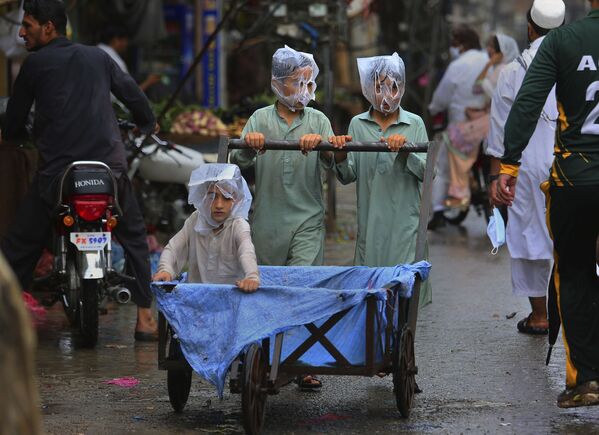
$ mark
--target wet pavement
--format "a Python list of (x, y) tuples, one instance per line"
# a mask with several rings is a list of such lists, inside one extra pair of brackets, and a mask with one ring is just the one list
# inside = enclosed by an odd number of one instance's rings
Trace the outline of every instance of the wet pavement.
[[(560, 411), (555, 405), (556, 396), (564, 386), (564, 351), (560, 340), (553, 353), (551, 364), (545, 367), (546, 338), (525, 336), (516, 332), (516, 322), (528, 314), (527, 301), (511, 295), (508, 257), (505, 248), (496, 256), (491, 256), (483, 219), (471, 214), (463, 227), (447, 227), (430, 235), (433, 291), (433, 303), (420, 311), (416, 342), (416, 356), (419, 369), (418, 382), (423, 392), (416, 397), (411, 417), (407, 420), (401, 419), (395, 405), (391, 378), (323, 377), (323, 390), (316, 393), (301, 393), (292, 385), (283, 388), (280, 395), (268, 397), (264, 434), (350, 433), (395, 433), (586, 434), (599, 433), (599, 407)], [(175, 414), (169, 404), (166, 388), (166, 372), (157, 370), (156, 344), (134, 343), (135, 306), (110, 306), (107, 314), (100, 317), (100, 340), (95, 350), (74, 349), (72, 336), (60, 307), (56, 305), (39, 328), (38, 371), (45, 431), (52, 434), (137, 434), (242, 433), (239, 395), (225, 394), (224, 400), (219, 401), (213, 388), (194, 375), (190, 398), (183, 414)], [(352, 188), (339, 188), (338, 231), (327, 240), (326, 264), (351, 264), (355, 232), (353, 193)], [(134, 376), (140, 383), (130, 389), (106, 384), (109, 379)]]

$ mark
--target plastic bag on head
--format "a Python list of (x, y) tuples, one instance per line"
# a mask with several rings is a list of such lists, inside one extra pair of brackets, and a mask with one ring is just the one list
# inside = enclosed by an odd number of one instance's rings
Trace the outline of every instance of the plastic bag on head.
[(403, 61), (396, 52), (389, 56), (378, 56), (366, 58), (358, 58), (357, 63), (360, 77), (360, 81), (363, 94), (375, 109), (385, 114), (394, 113), (398, 109), (405, 90), (405, 67)]
[(217, 163), (213, 164), (205, 164), (194, 170), (191, 175), (189, 183), (189, 188), (188, 203), (193, 205), (198, 211), (198, 219), (194, 230), (204, 235), (222, 224), (216, 221), (211, 216), (211, 208), (213, 197), (210, 193), (211, 186), (217, 188), (224, 197), (234, 199), (234, 204), (228, 219), (237, 217), (241, 217), (247, 220), (252, 201), (252, 197), (245, 179), (242, 177), (238, 166), (231, 164), (223, 164)]
[(279, 101), (292, 111), (301, 110), (308, 104), (310, 100), (315, 100), (316, 80), (319, 70), (315, 62), (312, 54), (297, 51), (287, 46), (279, 49), (274, 53), (272, 63), (271, 88)]

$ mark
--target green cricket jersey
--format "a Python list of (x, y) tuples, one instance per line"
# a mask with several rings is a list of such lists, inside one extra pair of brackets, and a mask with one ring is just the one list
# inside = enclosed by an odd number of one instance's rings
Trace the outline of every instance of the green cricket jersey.
[(513, 105), (505, 127), (505, 153), (502, 160), (501, 172), (516, 176), (522, 153), (534, 131), (548, 94), (555, 83), (559, 115), (557, 122), (555, 145), (555, 159), (551, 171), (551, 183), (557, 187), (570, 186), (599, 185), (599, 9), (595, 9), (585, 18), (551, 31), (544, 40), (525, 77), (523, 84)]

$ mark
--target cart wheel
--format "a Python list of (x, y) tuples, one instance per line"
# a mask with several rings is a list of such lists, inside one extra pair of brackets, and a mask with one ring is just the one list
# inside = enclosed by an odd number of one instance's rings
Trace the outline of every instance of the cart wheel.
[(393, 356), (393, 377), (394, 391), (397, 407), (402, 417), (407, 418), (409, 417), (414, 395), (416, 388), (415, 376), (417, 372), (415, 363), (413, 332), (405, 326), (398, 336), (399, 340), (396, 340), (396, 344)]
[[(182, 412), (188, 399), (191, 385), (192, 375), (192, 370), (167, 370), (167, 385), (169, 400), (175, 412), (179, 413)], [(178, 340), (171, 338), (170, 342), (168, 360), (183, 360), (184, 358)]]
[(267, 366), (261, 346), (253, 343), (248, 350), (245, 355), (242, 372), (242, 400), (243, 422), (246, 433), (252, 435), (256, 435), (260, 434), (264, 423), (267, 394), (266, 388), (267, 370)]

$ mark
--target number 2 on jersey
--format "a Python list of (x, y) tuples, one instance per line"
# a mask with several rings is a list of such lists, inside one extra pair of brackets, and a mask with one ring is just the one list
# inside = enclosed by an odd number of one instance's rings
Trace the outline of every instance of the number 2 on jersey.
[[(581, 133), (584, 134), (599, 135), (599, 124), (596, 122), (599, 118), (599, 102), (589, 114), (584, 123), (581, 129)], [(591, 83), (587, 89), (586, 94), (586, 101), (594, 102), (596, 93), (599, 92), (599, 80)]]

